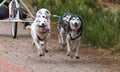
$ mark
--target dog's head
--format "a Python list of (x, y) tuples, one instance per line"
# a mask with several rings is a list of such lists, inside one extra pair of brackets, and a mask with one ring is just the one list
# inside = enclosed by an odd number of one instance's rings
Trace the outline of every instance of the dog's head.
[(67, 24), (72, 16), (74, 14), (68, 13), (64, 13), (63, 17), (63, 21)]
[(41, 33), (45, 33), (49, 31), (47, 19), (45, 18), (44, 18), (40, 17), (42, 18), (37, 18), (35, 24), (36, 24), (36, 28), (37, 32)]
[(70, 27), (72, 31), (76, 31), (77, 32), (82, 29), (82, 20), (80, 16), (76, 15), (75, 15), (71, 17), (69, 23)]
[(39, 18), (39, 17), (48, 18), (46, 19), (50, 18), (50, 11), (44, 8), (40, 9), (38, 12), (37, 10), (36, 17)]

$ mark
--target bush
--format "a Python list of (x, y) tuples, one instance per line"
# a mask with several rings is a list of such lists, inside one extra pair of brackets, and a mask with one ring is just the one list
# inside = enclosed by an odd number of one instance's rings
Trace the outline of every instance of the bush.
[(66, 12), (69, 12), (80, 15), (82, 17), (84, 25), (83, 23), (83, 36), (82, 41), (88, 44), (91, 44), (93, 46), (105, 48), (109, 49), (114, 47), (114, 46), (120, 42), (120, 33), (119, 35), (120, 27), (120, 11), (119, 11), (116, 13), (112, 13), (112, 12), (107, 10), (103, 10), (98, 3), (97, 0), (33, 0), (32, 5), (36, 5), (40, 8), (44, 7), (45, 8), (49, 9), (53, 15), (54, 14), (61, 15)]

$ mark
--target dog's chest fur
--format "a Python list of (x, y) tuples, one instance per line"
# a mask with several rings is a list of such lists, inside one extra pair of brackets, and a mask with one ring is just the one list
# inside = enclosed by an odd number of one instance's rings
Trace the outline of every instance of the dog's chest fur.
[(43, 40), (47, 38), (49, 31), (42, 31), (44, 32), (40, 31), (39, 31), (36, 29), (38, 39), (41, 40)]

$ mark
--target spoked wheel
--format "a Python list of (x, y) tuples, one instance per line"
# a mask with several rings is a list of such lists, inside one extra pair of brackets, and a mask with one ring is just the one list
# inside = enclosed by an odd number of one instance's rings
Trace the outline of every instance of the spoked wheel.
[[(17, 34), (17, 22), (12, 22), (11, 25), (11, 33), (13, 38), (16, 38)], [(17, 11), (16, 8), (15, 2), (13, 2), (12, 5), (12, 11), (11, 9), (12, 13), (12, 18), (13, 20), (16, 16)]]

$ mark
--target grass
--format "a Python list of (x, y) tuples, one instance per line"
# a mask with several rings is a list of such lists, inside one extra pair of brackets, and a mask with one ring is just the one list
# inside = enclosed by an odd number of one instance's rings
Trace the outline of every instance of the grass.
[[(105, 10), (98, 4), (97, 0), (32, 0), (32, 6), (37, 5), (39, 9), (44, 7), (45, 8), (46, 8), (53, 14), (61, 15), (66, 12), (70, 12), (81, 16), (83, 21), (83, 30), (82, 41), (87, 44), (89, 44), (98, 48), (104, 48), (109, 49), (114, 51), (119, 50), (120, 53), (120, 45), (117, 44), (120, 44), (120, 10), (114, 13), (113, 12), (109, 10)], [(58, 20), (57, 18), (52, 21), (56, 21)]]

